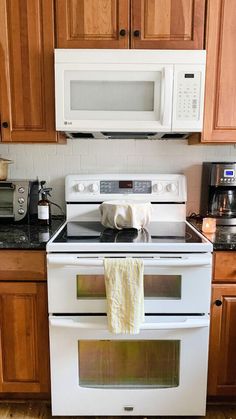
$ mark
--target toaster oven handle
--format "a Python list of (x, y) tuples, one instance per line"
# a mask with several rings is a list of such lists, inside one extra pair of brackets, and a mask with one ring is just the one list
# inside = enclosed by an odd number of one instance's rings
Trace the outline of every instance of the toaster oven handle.
[(162, 95), (161, 102), (162, 104), (161, 109), (161, 124), (165, 127), (171, 129), (172, 107), (173, 85), (173, 70), (172, 66), (166, 66), (163, 71), (162, 74), (162, 83), (164, 87), (162, 90)]
[[(203, 266), (211, 266), (211, 256), (206, 258), (196, 257), (191, 257), (182, 258), (174, 257), (173, 258), (163, 257), (164, 258), (159, 257), (142, 259), (144, 263), (144, 267), (180, 267)], [(70, 256), (52, 255), (47, 255), (48, 265), (76, 266), (81, 267), (103, 267), (103, 258), (82, 258)]]
[[(140, 328), (142, 330), (161, 330), (184, 329), (188, 329), (208, 327), (209, 325), (209, 321), (208, 317), (203, 319), (188, 319), (184, 321), (176, 322), (167, 322), (153, 323), (151, 322), (143, 323)], [(69, 319), (61, 318), (56, 318), (52, 316), (49, 316), (49, 322), (50, 326), (55, 327), (82, 329), (93, 329), (102, 330), (107, 329), (107, 319), (105, 315), (99, 323), (94, 322), (92, 317), (88, 321), (82, 320), (77, 321), (70, 318)]]

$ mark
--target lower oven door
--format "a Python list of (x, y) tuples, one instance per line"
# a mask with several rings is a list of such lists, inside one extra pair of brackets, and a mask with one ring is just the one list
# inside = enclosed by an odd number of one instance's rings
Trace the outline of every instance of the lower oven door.
[[(183, 255), (165, 254), (153, 255), (155, 256), (139, 255), (144, 263), (144, 297), (145, 313), (208, 313), (210, 308), (211, 270), (211, 254), (189, 254)], [(82, 257), (78, 254), (49, 254), (47, 258), (49, 313), (106, 313), (106, 303), (103, 258), (110, 255), (105, 255), (101, 257)]]
[(188, 317), (182, 316), (146, 316), (145, 321), (139, 334), (135, 335), (116, 335), (108, 332), (106, 316), (49, 316), (50, 332), (51, 372), (52, 396), (52, 411), (54, 415), (167, 415), (204, 415), (206, 402), (207, 363), (208, 345), (209, 319), (203, 316)]

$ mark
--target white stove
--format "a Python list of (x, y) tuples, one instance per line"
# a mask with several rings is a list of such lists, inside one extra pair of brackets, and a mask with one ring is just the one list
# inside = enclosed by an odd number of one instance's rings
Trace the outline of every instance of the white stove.
[[(190, 415), (205, 415), (207, 372), (212, 251), (212, 244), (194, 229), (186, 220), (186, 181), (184, 175), (152, 174), (100, 175), (68, 175), (66, 180), (67, 221), (47, 244), (48, 288), (52, 398), (52, 410), (55, 415), (125, 416)], [(144, 265), (144, 298), (145, 320), (138, 335), (115, 335), (108, 332), (106, 315), (107, 309), (104, 280), (103, 259), (132, 257), (142, 258)], [(147, 228), (139, 231), (134, 229), (116, 230), (104, 228), (100, 222), (99, 206), (104, 200), (127, 200), (150, 201), (153, 209), (151, 223)]]

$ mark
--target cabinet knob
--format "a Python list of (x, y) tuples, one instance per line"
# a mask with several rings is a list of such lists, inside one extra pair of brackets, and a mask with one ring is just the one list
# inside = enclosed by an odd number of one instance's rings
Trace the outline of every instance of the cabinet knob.
[(222, 301), (217, 299), (214, 303), (216, 306), (221, 306), (222, 305)]
[(140, 37), (140, 30), (135, 30), (133, 33), (134, 37)]
[(119, 33), (121, 35), (119, 36), (123, 36), (122, 37), (126, 35), (126, 30), (125, 29), (121, 29)]
[(9, 125), (8, 122), (3, 122), (2, 125), (3, 128), (8, 128)]

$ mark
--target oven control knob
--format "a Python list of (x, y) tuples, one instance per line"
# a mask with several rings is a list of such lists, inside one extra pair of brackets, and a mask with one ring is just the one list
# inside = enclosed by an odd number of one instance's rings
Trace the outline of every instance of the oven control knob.
[(99, 191), (99, 187), (97, 183), (92, 183), (94, 184), (91, 184), (89, 188), (91, 192), (95, 193)]
[(18, 190), (19, 193), (24, 193), (25, 191), (24, 187), (19, 187)]
[(25, 212), (23, 208), (19, 208), (18, 211), (19, 214), (24, 214), (24, 212)]
[(177, 189), (176, 185), (173, 183), (171, 183), (167, 185), (166, 188), (168, 192), (175, 192)]
[(25, 201), (26, 200), (22, 197), (21, 197), (19, 198), (18, 199), (18, 203), (23, 204)]
[(157, 183), (153, 185), (153, 190), (155, 193), (159, 193), (163, 191), (163, 185), (161, 183)]
[(79, 183), (77, 186), (78, 193), (79, 192), (83, 192), (85, 189), (85, 187), (83, 183)]

